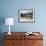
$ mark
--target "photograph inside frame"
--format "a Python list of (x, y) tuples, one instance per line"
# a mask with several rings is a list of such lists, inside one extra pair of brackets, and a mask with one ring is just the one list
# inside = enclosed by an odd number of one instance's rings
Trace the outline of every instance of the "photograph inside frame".
[(28, 9), (24, 10), (26, 9), (21, 9), (19, 12), (19, 16), (20, 22), (33, 22), (34, 20), (34, 15), (35, 17), (34, 10), (35, 9)]

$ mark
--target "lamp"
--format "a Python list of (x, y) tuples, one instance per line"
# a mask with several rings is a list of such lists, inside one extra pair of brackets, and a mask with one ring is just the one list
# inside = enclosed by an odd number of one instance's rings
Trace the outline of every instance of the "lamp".
[(14, 25), (14, 19), (12, 18), (5, 18), (5, 25), (9, 25), (9, 30), (8, 34), (11, 35), (10, 30), (10, 25)]

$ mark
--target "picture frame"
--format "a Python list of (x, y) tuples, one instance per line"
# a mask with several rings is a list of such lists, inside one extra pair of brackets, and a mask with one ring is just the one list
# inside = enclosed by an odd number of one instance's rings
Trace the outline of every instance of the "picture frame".
[(19, 9), (18, 12), (18, 21), (22, 23), (30, 23), (28, 22), (33, 23), (35, 22), (35, 9)]

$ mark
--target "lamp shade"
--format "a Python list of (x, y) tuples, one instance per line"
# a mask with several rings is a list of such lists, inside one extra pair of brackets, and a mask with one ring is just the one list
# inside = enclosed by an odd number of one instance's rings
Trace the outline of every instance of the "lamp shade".
[(5, 18), (5, 25), (14, 25), (14, 18)]

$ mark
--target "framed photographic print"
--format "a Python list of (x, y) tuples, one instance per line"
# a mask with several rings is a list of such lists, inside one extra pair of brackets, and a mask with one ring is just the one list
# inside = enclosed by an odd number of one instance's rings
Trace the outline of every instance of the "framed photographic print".
[(24, 23), (22, 22), (27, 23), (25, 22), (29, 23), (27, 22), (33, 22), (34, 24), (35, 20), (35, 9), (19, 9), (18, 12), (18, 21)]

